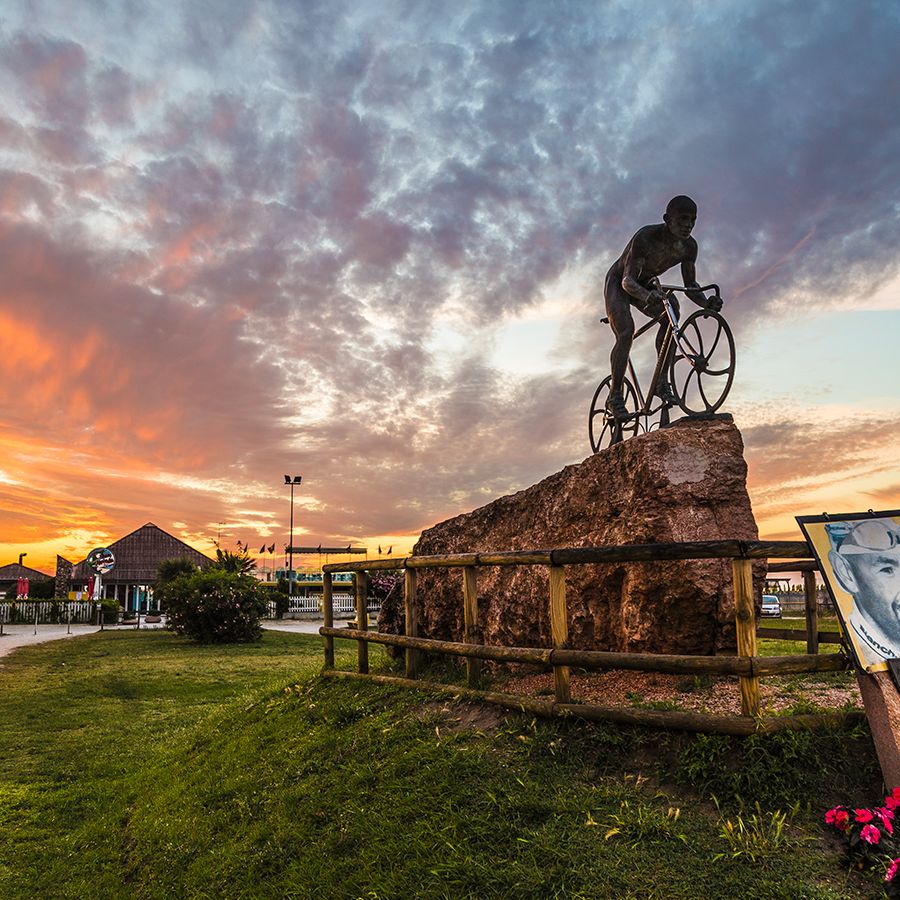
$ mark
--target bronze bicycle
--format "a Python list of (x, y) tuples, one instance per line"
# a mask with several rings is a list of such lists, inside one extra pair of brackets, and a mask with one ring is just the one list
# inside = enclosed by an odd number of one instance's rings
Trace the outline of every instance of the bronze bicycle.
[[(723, 316), (711, 310), (699, 309), (680, 321), (673, 306), (674, 292), (688, 292), (686, 287), (658, 285), (664, 295), (663, 312), (635, 331), (634, 340), (667, 319), (668, 324), (647, 392), (643, 392), (631, 359), (623, 385), (623, 395), (628, 413), (625, 418), (616, 418), (607, 408), (612, 376), (607, 376), (596, 389), (590, 406), (588, 426), (591, 449), (595, 452), (625, 439), (670, 424), (669, 405), (655, 395), (662, 381), (669, 380), (677, 404), (687, 416), (702, 417), (715, 413), (727, 397), (733, 380), (735, 364), (735, 350), (732, 332)], [(719, 285), (711, 284), (689, 290), (712, 291), (720, 298)], [(608, 324), (608, 317), (601, 320)]]

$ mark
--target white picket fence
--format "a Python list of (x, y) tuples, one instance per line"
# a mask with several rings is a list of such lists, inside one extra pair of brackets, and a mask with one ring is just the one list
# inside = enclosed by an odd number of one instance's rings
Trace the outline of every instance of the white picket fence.
[[(290, 598), (286, 614), (301, 614), (314, 616), (322, 614), (322, 607), (321, 596), (302, 597), (297, 596)], [(355, 600), (352, 594), (334, 591), (333, 596), (333, 610), (335, 615), (347, 614), (351, 615), (355, 614)], [(370, 597), (367, 604), (367, 611), (370, 616), (377, 615), (380, 611), (381, 605), (379, 600)], [(276, 618), (276, 606), (274, 601), (269, 601), (269, 618)]]
[(37, 624), (65, 623), (80, 624), (90, 624), (96, 621), (96, 608), (93, 603), (81, 601), (22, 600), (18, 601), (0, 601), (0, 621), (7, 624), (23, 623), (34, 624), (37, 615)]

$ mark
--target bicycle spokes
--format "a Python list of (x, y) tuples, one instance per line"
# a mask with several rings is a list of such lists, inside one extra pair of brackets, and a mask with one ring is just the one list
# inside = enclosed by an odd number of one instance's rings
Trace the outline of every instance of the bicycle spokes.
[(700, 310), (688, 317), (680, 326), (676, 350), (671, 363), (671, 382), (679, 405), (688, 415), (699, 415), (711, 413), (718, 409), (725, 400), (733, 380), (735, 356), (733, 336), (725, 320), (718, 314), (708, 310)]
[(616, 419), (607, 408), (611, 382), (611, 376), (607, 376), (600, 384), (594, 394), (589, 413), (589, 435), (592, 451), (596, 452), (618, 442), (641, 432), (641, 422), (637, 411), (638, 407), (636, 391), (630, 381), (626, 378), (623, 384), (623, 397), (628, 414), (627, 419)]

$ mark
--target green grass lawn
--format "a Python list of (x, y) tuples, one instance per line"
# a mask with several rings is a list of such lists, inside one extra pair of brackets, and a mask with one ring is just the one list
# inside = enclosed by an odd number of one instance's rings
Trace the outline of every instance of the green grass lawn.
[[(110, 632), (19, 649), (0, 665), (0, 897), (7, 898), (277, 898), (515, 897), (666, 898), (824, 898), (881, 896), (876, 879), (847, 872), (819, 823), (825, 807), (839, 801), (861, 806), (879, 799), (880, 781), (868, 732), (788, 733), (747, 739), (684, 735), (562, 721), (545, 722), (368, 683), (320, 678), (321, 639), (271, 632), (253, 646), (199, 647), (166, 632)], [(799, 805), (782, 844), (763, 837), (760, 858), (729, 857), (713, 795), (727, 817), (750, 819), (747, 804), (760, 799), (764, 813)], [(338, 641), (338, 666), (351, 669), (356, 646)], [(381, 650), (372, 646), (372, 669), (388, 666)]]

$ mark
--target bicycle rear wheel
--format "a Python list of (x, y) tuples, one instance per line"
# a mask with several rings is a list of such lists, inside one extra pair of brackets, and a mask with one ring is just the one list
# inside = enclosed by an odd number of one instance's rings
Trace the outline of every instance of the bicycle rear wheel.
[(607, 411), (606, 406), (610, 391), (611, 376), (607, 376), (596, 389), (589, 412), (589, 438), (592, 450), (595, 453), (640, 432), (640, 420), (637, 414), (638, 402), (634, 387), (626, 377), (623, 383), (623, 396), (630, 418), (619, 422)]
[(670, 381), (679, 406), (687, 415), (702, 415), (712, 413), (719, 409), (727, 396), (733, 380), (735, 364), (735, 352), (733, 336), (727, 323), (722, 316), (709, 310), (699, 310), (688, 317), (680, 326), (681, 339), (676, 345), (670, 366)]

